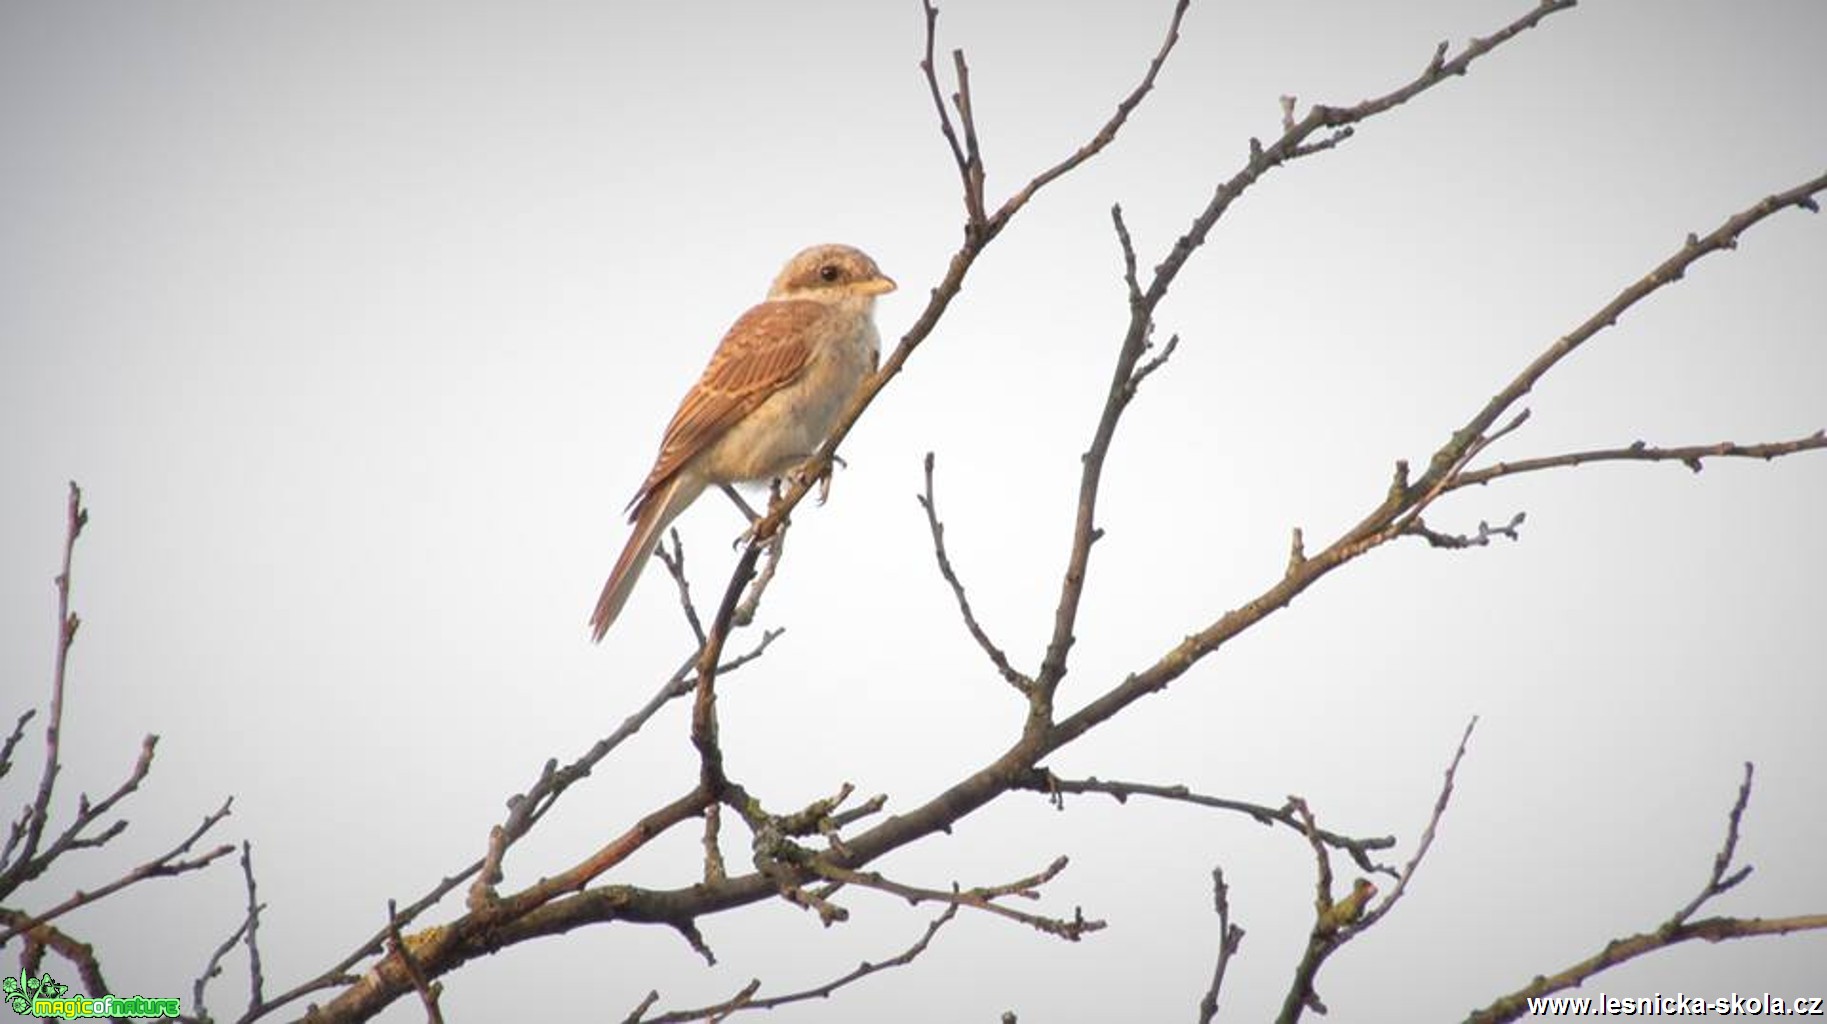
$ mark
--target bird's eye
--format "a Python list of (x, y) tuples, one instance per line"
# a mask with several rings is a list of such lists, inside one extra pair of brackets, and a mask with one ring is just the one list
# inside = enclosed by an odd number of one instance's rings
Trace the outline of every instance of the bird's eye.
[(826, 283), (836, 282), (843, 275), (841, 270), (836, 264), (828, 264), (821, 267), (818, 272), (819, 278)]

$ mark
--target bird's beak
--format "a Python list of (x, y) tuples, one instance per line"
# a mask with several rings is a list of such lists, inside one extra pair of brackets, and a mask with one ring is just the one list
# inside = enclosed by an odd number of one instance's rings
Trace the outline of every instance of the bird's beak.
[(879, 275), (871, 279), (858, 283), (858, 289), (867, 295), (879, 295), (895, 291), (898, 286), (894, 280), (884, 275)]

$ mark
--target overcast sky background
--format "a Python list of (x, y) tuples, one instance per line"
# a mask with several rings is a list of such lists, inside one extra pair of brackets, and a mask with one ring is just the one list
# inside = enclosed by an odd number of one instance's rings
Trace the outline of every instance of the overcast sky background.
[[(797, 248), (825, 240), (860, 245), (902, 284), (878, 309), (889, 344), (910, 324), (959, 237), (959, 189), (917, 68), (922, 22), (914, 2), (865, 4), (6, 4), (0, 16), (0, 656), (7, 716), (46, 699), (66, 479), (83, 484), (93, 516), (80, 548), (60, 813), (119, 782), (145, 732), (163, 739), (127, 833), (29, 890), (38, 908), (164, 850), (230, 793), (236, 810), (216, 835), (254, 841), (269, 993), (319, 972), (482, 847), (506, 797), (617, 725), (689, 649), (666, 576), (652, 570), (602, 646), (583, 627), (666, 419), (721, 334)], [(1714, 910), (1753, 917), (1827, 910), (1827, 640), (1827, 456), (1774, 463), (1584, 467), (1455, 495), (1428, 518), (1454, 531), (1528, 511), (1522, 542), (1454, 554), (1398, 543), (1367, 557), (1051, 762), (1060, 773), (1163, 783), (1273, 804), (1296, 792), (1335, 830), (1416, 837), (1465, 720), (1482, 715), (1440, 838), (1404, 906), (1328, 966), (1320, 988), (1338, 1020), (1448, 1019), (1664, 919), (1704, 882), (1745, 760), (1759, 767), (1739, 857), (1758, 871)], [(1277, 172), (1235, 207), (1160, 311), (1182, 348), (1131, 409), (1111, 458), (1085, 609), (1061, 703), (1075, 707), (1276, 579), (1296, 524), (1316, 550), (1380, 500), (1395, 458), (1421, 461), (1519, 368), (1682, 242), (1827, 164), (1819, 2), (1584, 3), (1324, 155)], [(828, 506), (802, 508), (762, 619), (788, 633), (721, 690), (729, 769), (777, 810), (852, 784), (911, 809), (1006, 748), (1023, 710), (962, 631), (913, 498), (930, 449), (952, 553), (986, 625), (1022, 666), (1034, 665), (1049, 629), (1080, 463), (1127, 314), (1107, 208), (1122, 201), (1146, 267), (1279, 119), (1278, 96), (1347, 104), (1412, 78), (1440, 40), (1489, 33), (1534, 0), (1196, 4), (1160, 85), (1109, 152), (1044, 193), (982, 260), (950, 314), (852, 435)], [(1073, 857), (1033, 910), (1111, 923), (1075, 946), (984, 915), (963, 914), (916, 964), (776, 1016), (791, 1021), (1190, 1019), (1216, 950), (1208, 873), (1222, 863), (1246, 938), (1222, 1000), (1234, 1020), (1271, 1017), (1311, 921), (1311, 856), (1297, 836), (1186, 806), (1013, 796), (876, 866), (914, 885), (999, 883)], [(1784, 212), (1622, 320), (1529, 396), (1534, 415), (1497, 458), (1619, 445), (1787, 439), (1827, 426), (1827, 220)], [(708, 969), (671, 930), (615, 925), (514, 948), (444, 979), (452, 1020), (619, 1019), (652, 987), (668, 1009), (725, 999), (753, 976), (773, 995), (904, 949), (936, 910), (854, 892), (840, 928), (776, 902), (700, 922), (720, 964)], [(1170, 4), (946, 3), (941, 46), (967, 48), (994, 198), (1084, 141), (1142, 72)], [(64, 923), (99, 950), (116, 994), (180, 995), (242, 912), (241, 881), (228, 861), (203, 876), (146, 884)], [(509, 886), (561, 869), (692, 780), (684, 705), (667, 710), (510, 856)], [(1678, 949), (1609, 974), (1586, 992), (1827, 995), (1827, 935)], [(698, 595), (720, 592), (740, 521), (721, 500), (681, 519)], [(686, 885), (701, 869), (694, 827), (647, 848), (611, 880)], [(23, 803), (41, 757), (35, 733), (3, 799)], [(245, 999), (239, 961), (211, 992), (219, 1015)], [(382, 1019), (421, 1019), (410, 999)]]

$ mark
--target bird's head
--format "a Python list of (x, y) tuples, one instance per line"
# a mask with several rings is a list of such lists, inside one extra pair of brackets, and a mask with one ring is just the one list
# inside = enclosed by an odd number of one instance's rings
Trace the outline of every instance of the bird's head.
[(823, 244), (804, 249), (789, 260), (772, 284), (768, 297), (772, 300), (796, 299), (829, 302), (860, 299), (866, 309), (876, 296), (895, 290), (897, 284), (882, 272), (868, 255), (853, 247), (839, 244)]

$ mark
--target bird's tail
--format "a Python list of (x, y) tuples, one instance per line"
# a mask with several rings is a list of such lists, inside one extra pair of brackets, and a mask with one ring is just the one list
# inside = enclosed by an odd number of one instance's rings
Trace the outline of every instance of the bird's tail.
[(600, 642), (620, 612), (668, 525), (699, 496), (705, 486), (692, 473), (676, 474), (659, 490), (646, 495), (636, 511), (633, 531), (606, 582), (589, 622), (593, 640)]

